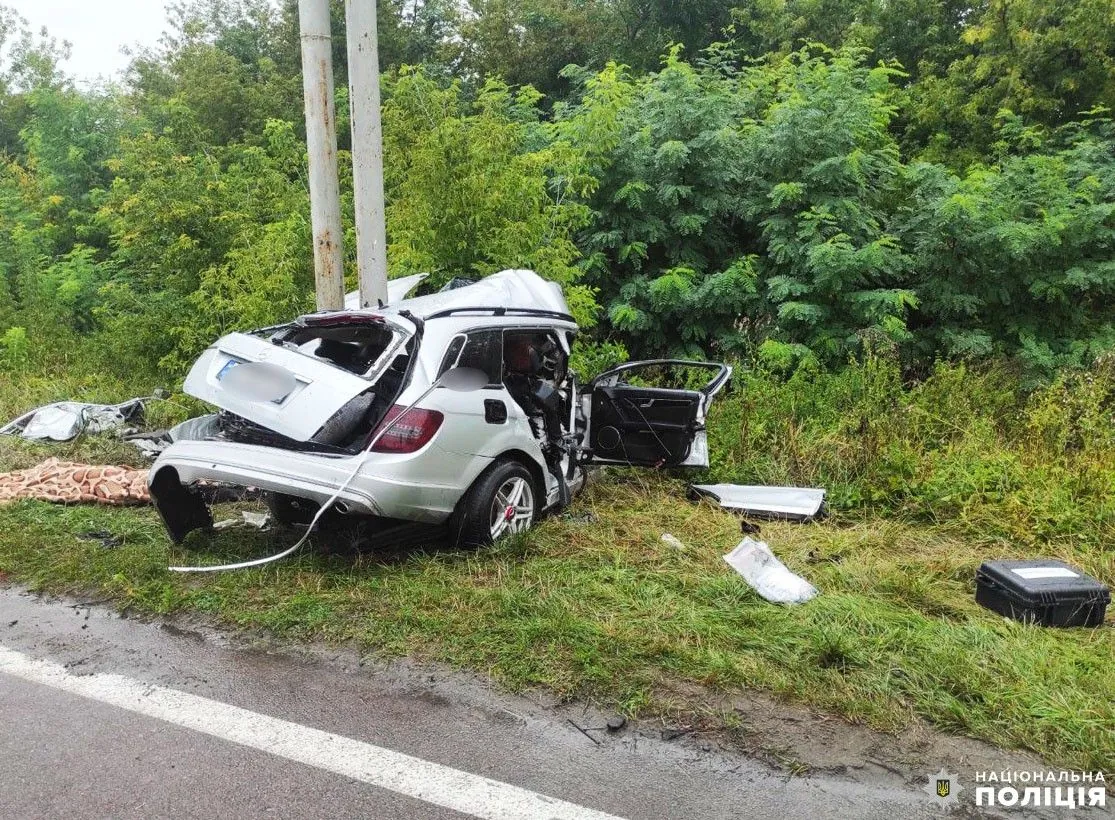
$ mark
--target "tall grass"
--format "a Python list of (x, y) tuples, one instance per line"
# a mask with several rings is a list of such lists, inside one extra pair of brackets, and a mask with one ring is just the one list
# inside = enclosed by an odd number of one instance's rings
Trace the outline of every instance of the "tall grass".
[(873, 356), (835, 373), (802, 370), (785, 380), (755, 370), (738, 376), (734, 393), (714, 406), (710, 422), (711, 478), (740, 483), (801, 484), (826, 487), (831, 508), (840, 516), (884, 516), (936, 526), (996, 548), (1076, 557), (1110, 580), (1114, 574), (1110, 546), (1115, 540), (1115, 358), (1100, 361), (1089, 371), (1063, 373), (1052, 384), (1025, 392), (1018, 378), (1004, 365), (978, 367), (940, 362), (925, 380), (904, 386), (897, 361)]
[[(712, 464), (705, 478), (734, 482), (820, 485), (828, 488), (832, 521), (814, 526), (764, 524), (763, 535), (786, 563), (823, 590), (818, 598), (801, 607), (776, 607), (760, 599), (720, 559), (740, 538), (738, 521), (708, 502), (687, 502), (683, 483), (639, 470), (608, 471), (568, 516), (552, 518), (524, 537), (472, 554), (439, 549), (329, 557), (312, 550), (279, 565), (197, 581), (167, 573), (167, 562), (211, 562), (266, 554), (290, 543), (289, 533), (223, 534), (191, 556), (170, 545), (152, 509), (62, 508), (29, 501), (0, 508), (0, 574), (42, 589), (98, 591), (128, 608), (149, 612), (197, 611), (233, 625), (267, 628), (292, 640), (352, 641), (377, 653), (418, 655), (481, 671), (514, 687), (542, 685), (563, 695), (595, 698), (635, 714), (662, 707), (662, 692), (678, 681), (730, 692), (753, 686), (885, 729), (901, 729), (915, 714), (946, 730), (1039, 752), (1052, 763), (1111, 771), (1115, 763), (1115, 635), (1110, 626), (1060, 631), (1016, 624), (978, 607), (973, 600), (975, 570), (986, 557), (1057, 555), (1114, 586), (1115, 486), (1115, 366), (1110, 360), (1028, 392), (1008, 368), (940, 364), (919, 384), (904, 384), (897, 362), (873, 356), (838, 373), (800, 371), (786, 379), (755, 370), (738, 374), (734, 391), (715, 403), (710, 422)], [(15, 412), (51, 398), (111, 400), (151, 388), (72, 373), (0, 382), (0, 408)], [(25, 465), (60, 449), (0, 440), (0, 470)], [(92, 460), (130, 457), (104, 440), (86, 439), (60, 450), (69, 456)], [(76, 536), (93, 529), (117, 532), (125, 546), (108, 551)], [(700, 688), (680, 707), (706, 712)], [(682, 549), (661, 541), (664, 531), (681, 538)], [(315, 546), (337, 548), (323, 535)]]

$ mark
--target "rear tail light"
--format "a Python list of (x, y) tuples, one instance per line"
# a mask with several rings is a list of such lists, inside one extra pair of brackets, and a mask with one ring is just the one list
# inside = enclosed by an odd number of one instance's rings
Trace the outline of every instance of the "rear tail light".
[[(412, 408), (379, 439), (371, 448), (371, 452), (388, 453), (413, 453), (427, 444), (440, 427), (444, 418), (443, 414), (437, 411), (417, 408)], [(406, 407), (402, 405), (392, 405), (372, 436), (373, 440), (383, 430), (402, 414)]]

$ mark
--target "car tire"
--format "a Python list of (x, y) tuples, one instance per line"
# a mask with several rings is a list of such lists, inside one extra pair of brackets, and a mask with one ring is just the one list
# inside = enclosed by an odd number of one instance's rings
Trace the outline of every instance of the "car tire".
[(519, 462), (508, 459), (498, 461), (477, 479), (462, 499), (450, 521), (450, 538), (458, 548), (472, 548), (489, 545), (503, 537), (529, 529), (538, 518), (538, 488), (529, 470)]

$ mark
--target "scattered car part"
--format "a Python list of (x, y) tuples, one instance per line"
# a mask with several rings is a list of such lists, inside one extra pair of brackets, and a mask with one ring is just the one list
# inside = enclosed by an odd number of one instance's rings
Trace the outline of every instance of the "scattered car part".
[(826, 490), (815, 488), (780, 487), (727, 484), (691, 485), (691, 489), (699, 496), (713, 497), (724, 508), (762, 518), (807, 522), (823, 515)]
[(570, 718), (567, 718), (567, 722), (571, 725), (592, 742), (596, 745), (600, 745), (600, 741), (591, 735), (587, 729), (578, 724)]
[(566, 521), (573, 524), (582, 525), (590, 525), (598, 523), (599, 519), (590, 509), (579, 513), (564, 512), (561, 516), (562, 520)]
[(238, 517), (223, 520), (214, 523), (213, 529), (217, 531), (236, 528), (246, 528), (264, 531), (271, 525), (271, 517), (269, 513), (262, 513), (243, 510)]
[(996, 560), (984, 562), (976, 572), (976, 601), (983, 606), (1015, 620), (1050, 627), (1093, 627), (1102, 624), (1111, 593), (1105, 585), (1074, 567), (1056, 559), (1031, 559), (1027, 560)]
[(123, 439), (137, 447), (143, 454), (150, 458), (155, 458), (173, 442), (184, 439), (201, 439), (217, 434), (219, 430), (219, 414), (209, 414), (187, 420), (167, 430), (133, 434), (124, 436)]
[(95, 433), (121, 429), (129, 422), (137, 419), (142, 413), (145, 403), (155, 396), (132, 399), (118, 404), (110, 405), (73, 402), (58, 402), (35, 409), (17, 418), (0, 428), (0, 435), (15, 435), (31, 440), (69, 441), (86, 432)]
[(115, 535), (108, 530), (94, 530), (81, 533), (77, 537), (82, 540), (93, 541), (99, 542), (102, 547), (108, 549), (118, 548), (124, 544), (124, 537)]
[(804, 579), (793, 573), (775, 556), (766, 543), (745, 537), (724, 559), (761, 597), (773, 603), (797, 604), (810, 600), (818, 594), (817, 589)]

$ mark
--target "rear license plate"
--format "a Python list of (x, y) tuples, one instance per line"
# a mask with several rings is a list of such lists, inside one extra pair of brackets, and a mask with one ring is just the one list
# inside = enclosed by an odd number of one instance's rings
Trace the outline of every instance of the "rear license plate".
[(237, 366), (243, 363), (243, 361), (235, 358), (230, 358), (222, 367), (218, 372), (216, 378), (218, 381), (223, 380), (230, 371)]

